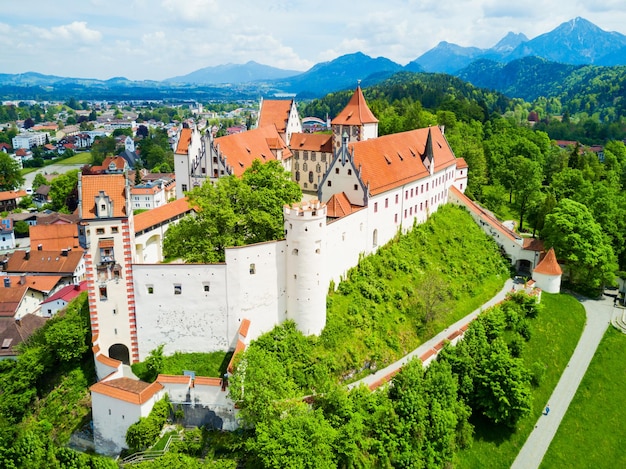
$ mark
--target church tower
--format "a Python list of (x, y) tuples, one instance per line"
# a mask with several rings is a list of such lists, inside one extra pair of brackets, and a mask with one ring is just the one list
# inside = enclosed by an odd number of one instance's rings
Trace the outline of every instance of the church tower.
[(316, 200), (284, 207), (284, 211), (286, 247), (286, 271), (287, 317), (295, 322), (299, 330), (306, 335), (319, 335), (325, 326), (326, 318), (326, 296), (328, 288), (328, 280), (326, 272), (326, 255), (325, 248), (326, 216), (327, 212), (326, 205)]
[(333, 136), (334, 148), (336, 150), (340, 148), (342, 144), (342, 135), (348, 134), (348, 143), (367, 140), (378, 137), (378, 121), (367, 105), (359, 84), (352, 97), (346, 106), (331, 122)]
[(134, 237), (133, 214), (130, 205), (130, 186), (126, 174), (113, 174), (79, 175), (79, 242), (86, 251), (85, 258), (91, 328), (94, 339), (97, 335), (101, 352), (126, 364), (130, 364), (139, 360), (138, 350), (132, 263), (134, 257)]

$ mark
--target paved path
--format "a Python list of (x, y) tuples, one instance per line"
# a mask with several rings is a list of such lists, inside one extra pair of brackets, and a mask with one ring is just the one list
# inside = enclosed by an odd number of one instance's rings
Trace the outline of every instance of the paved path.
[(24, 176), (25, 180), (24, 184), (22, 186), (23, 189), (31, 188), (36, 174), (40, 173), (43, 174), (63, 174), (69, 171), (74, 169), (78, 169), (82, 168), (85, 164), (54, 164), (39, 168), (35, 171), (28, 173)]
[(534, 469), (538, 468), (558, 428), (600, 342), (610, 323), (614, 308), (612, 298), (604, 298), (599, 300), (594, 300), (579, 298), (585, 309), (587, 318), (584, 330), (573, 354), (550, 398), (546, 405), (549, 405), (550, 411), (548, 415), (542, 415), (512, 465), (512, 469)]
[(399, 369), (414, 358), (418, 358), (450, 335), (452, 331), (456, 331), (473, 320), (484, 310), (500, 302), (505, 298), (507, 293), (511, 291), (514, 285), (513, 280), (508, 279), (500, 292), (482, 306), (436, 335), (402, 358), (389, 366), (348, 385), (349, 390), (361, 384), (369, 386)]

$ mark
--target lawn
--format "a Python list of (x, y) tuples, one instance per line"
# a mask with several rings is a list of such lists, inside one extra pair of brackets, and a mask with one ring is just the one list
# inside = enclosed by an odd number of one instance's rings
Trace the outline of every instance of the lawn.
[(570, 406), (540, 466), (543, 469), (567, 467), (572, 468), (611, 468), (626, 467), (626, 453), (624, 449), (624, 435), (626, 435), (626, 408), (623, 404), (623, 395), (626, 382), (626, 336), (610, 326), (597, 350)]
[(71, 157), (62, 160), (58, 160), (53, 163), (56, 164), (62, 164), (60, 165), (69, 164), (74, 164), (72, 165), (81, 164), (91, 164), (93, 161), (92, 153), (88, 152), (80, 152)]
[[(181, 375), (187, 370), (195, 372), (196, 376), (215, 377), (223, 377), (233, 352), (192, 353), (183, 353), (177, 352), (172, 355), (163, 357), (163, 366), (159, 373), (173, 375)], [(150, 375), (147, 369), (145, 361), (131, 365), (133, 372), (141, 379), (146, 379), (145, 377)]]
[(585, 315), (583, 306), (572, 297), (567, 295), (554, 295), (543, 293), (542, 298), (544, 309), (532, 322), (532, 335), (521, 356), (528, 369), (539, 366), (545, 367), (545, 374), (538, 387), (533, 389), (533, 409), (530, 415), (521, 420), (515, 432), (481, 421), (473, 421), (475, 428), (474, 442), (471, 448), (459, 451), (457, 468), (476, 468), (480, 467), (499, 468), (509, 468), (532, 430), (569, 360), (581, 335), (585, 322)]

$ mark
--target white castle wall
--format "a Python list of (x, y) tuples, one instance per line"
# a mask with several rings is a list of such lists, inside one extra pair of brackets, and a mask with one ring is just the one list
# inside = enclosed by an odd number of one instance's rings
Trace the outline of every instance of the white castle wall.
[(230, 327), (228, 336), (233, 348), (236, 344), (236, 332), (242, 319), (246, 318), (251, 320), (248, 338), (252, 340), (286, 320), (286, 284), (285, 247), (286, 243), (284, 240), (226, 249), (225, 255), (227, 267), (228, 305)]
[[(229, 329), (227, 297), (226, 268), (225, 264), (165, 264), (161, 265), (133, 265), (135, 288), (137, 327), (140, 360), (144, 360), (150, 352), (164, 343), (164, 354), (170, 355), (177, 351), (186, 352), (228, 350), (230, 338), (236, 333), (236, 328)], [(176, 286), (180, 286), (180, 294), (175, 293)]]
[(536, 272), (533, 271), (532, 276), (533, 280), (535, 280), (537, 287), (544, 291), (548, 293), (560, 293), (561, 279), (561, 275), (549, 275)]
[(365, 252), (369, 252), (368, 247), (368, 210), (365, 208), (343, 218), (335, 220), (328, 224), (326, 231), (326, 237), (324, 241), (327, 252), (326, 257), (328, 282), (334, 281), (336, 287), (348, 270), (358, 264), (359, 256)]

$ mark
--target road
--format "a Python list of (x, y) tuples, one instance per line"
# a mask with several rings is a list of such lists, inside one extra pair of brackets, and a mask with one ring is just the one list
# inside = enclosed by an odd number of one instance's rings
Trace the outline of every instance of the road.
[(534, 469), (538, 468), (573, 398), (602, 338), (610, 323), (613, 310), (613, 298), (604, 297), (599, 300), (579, 298), (586, 311), (587, 320), (582, 335), (572, 356), (549, 400), (545, 405), (549, 405), (550, 411), (540, 417), (532, 431), (511, 467), (513, 469)]
[(85, 164), (51, 164), (53, 165), (46, 166), (42, 168), (39, 168), (35, 171), (29, 173), (24, 176), (25, 180), (24, 184), (22, 186), (23, 189), (27, 189), (32, 188), (32, 184), (36, 174), (40, 173), (45, 175), (46, 174), (62, 174), (69, 171), (74, 169), (78, 169), (82, 168)]

